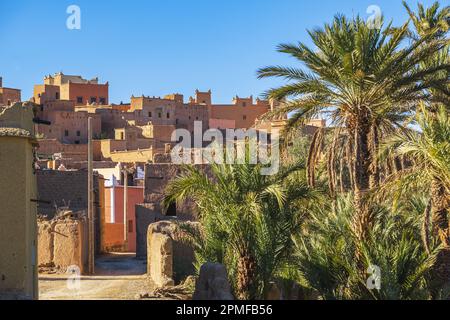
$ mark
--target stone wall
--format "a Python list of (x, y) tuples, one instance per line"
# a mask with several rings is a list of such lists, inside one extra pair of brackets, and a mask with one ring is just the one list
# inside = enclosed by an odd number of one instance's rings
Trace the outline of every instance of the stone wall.
[[(148, 275), (155, 284), (160, 287), (181, 283), (187, 276), (194, 274), (194, 255), (193, 248), (184, 241), (182, 232), (174, 221), (162, 221), (150, 225), (148, 229), (147, 241), (148, 255), (147, 261)], [(191, 225), (197, 226), (196, 222)]]
[(41, 268), (50, 269), (62, 272), (66, 272), (67, 268), (74, 265), (80, 268), (82, 274), (86, 272), (88, 267), (88, 225), (84, 214), (79, 213), (83, 216), (80, 218), (69, 218), (53, 220), (42, 220), (38, 221), (38, 266)]

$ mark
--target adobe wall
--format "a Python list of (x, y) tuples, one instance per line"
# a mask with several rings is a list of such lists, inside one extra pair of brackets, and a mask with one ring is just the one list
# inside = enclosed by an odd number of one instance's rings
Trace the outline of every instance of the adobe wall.
[(56, 207), (68, 207), (69, 210), (75, 211), (86, 210), (88, 202), (87, 181), (88, 176), (87, 171), (68, 171), (46, 170), (37, 170), (37, 178), (39, 198), (50, 203), (39, 203), (38, 208), (38, 213), (44, 215), (49, 215), (51, 219), (56, 213)]
[(104, 98), (105, 100), (104, 106), (109, 103), (109, 84), (99, 84), (77, 83), (65, 83), (60, 86), (61, 94), (61, 99), (77, 101), (77, 97), (83, 97), (82, 104), (87, 104), (87, 102), (90, 102), (90, 98), (92, 97), (96, 98), (98, 104), (100, 104), (100, 98)]
[(111, 151), (110, 157), (111, 161), (116, 162), (132, 163), (133, 162), (147, 163), (153, 159), (153, 149), (147, 149), (143, 150), (122, 151), (112, 152)]
[[(38, 214), (45, 216), (51, 219), (57, 214), (57, 208), (64, 208), (73, 212), (86, 211), (88, 202), (87, 179), (87, 170), (71, 171), (45, 170), (36, 170), (39, 199), (50, 203), (39, 203), (38, 208)], [(94, 208), (95, 230), (95, 244), (96, 252), (100, 252), (101, 234), (101, 211), (103, 206), (98, 184), (104, 182), (98, 178), (98, 174), (94, 174)]]
[[(183, 166), (169, 163), (152, 163), (145, 166), (145, 178), (144, 201), (146, 203), (151, 203), (155, 204), (155, 209), (161, 212), (162, 210), (160, 204), (164, 197), (165, 190), (170, 181), (177, 177), (182, 171)], [(196, 221), (196, 214), (194, 206), (191, 202), (187, 202), (177, 207), (177, 217), (182, 220), (189, 220)], [(198, 165), (197, 167), (207, 172), (209, 171), (209, 165)]]
[(32, 104), (26, 103), (18, 103), (8, 107), (0, 107), (0, 170), (1, 174), (0, 183), (0, 229), (0, 299), (38, 299), (37, 284), (37, 274), (36, 243), (37, 239), (36, 220), (36, 203), (32, 200), (37, 199), (36, 177), (34, 173), (34, 130)]
[(127, 125), (127, 121), (131, 121), (135, 120), (135, 113), (131, 112), (122, 112), (118, 110), (115, 110), (107, 108), (100, 108), (95, 111), (97, 115), (99, 115), (101, 119), (102, 133), (107, 138), (114, 139), (114, 129), (123, 128)]
[(123, 239), (124, 225), (123, 223), (106, 223), (104, 226), (105, 230), (104, 231), (104, 236), (102, 246), (102, 252), (120, 252), (124, 251), (124, 243)]
[(249, 105), (245, 107), (241, 106), (231, 105), (211, 105), (211, 119), (222, 119), (231, 120), (235, 121), (235, 128), (250, 128), (254, 126), (256, 119), (260, 117), (269, 111), (268, 106)]
[(35, 85), (34, 88), (34, 95), (33, 99), (35, 103), (39, 104), (43, 104), (49, 101), (53, 101), (57, 100), (57, 96), (60, 97), (60, 90), (59, 86), (51, 85), (43, 84), (45, 85)]
[[(114, 188), (108, 187), (104, 189), (105, 207), (105, 219), (106, 225), (105, 232), (106, 251), (112, 251), (107, 249), (111, 247), (117, 247), (120, 243), (123, 247), (124, 239), (123, 232), (124, 228), (123, 224), (124, 220), (124, 186), (115, 186)], [(136, 252), (136, 224), (135, 205), (143, 202), (143, 187), (129, 186), (128, 189), (128, 197), (127, 220), (129, 225), (128, 228), (128, 252)], [(122, 228), (115, 227), (115, 225), (120, 225)], [(110, 217), (113, 213), (114, 217)]]
[(137, 259), (147, 259), (147, 239), (148, 227), (152, 224), (161, 221), (166, 220), (171, 218), (163, 215), (160, 210), (155, 210), (155, 204), (139, 204), (135, 206), (136, 232), (136, 255)]
[[(164, 195), (165, 189), (170, 181), (174, 179), (181, 171), (183, 166), (166, 163), (153, 163), (145, 165), (144, 196), (144, 203), (136, 205), (135, 214), (136, 212), (136, 249), (137, 257), (143, 259), (147, 258), (147, 234), (149, 225), (156, 222), (169, 220), (190, 221), (197, 221), (196, 208), (192, 201), (186, 201), (185, 203), (177, 205), (176, 211), (177, 217), (166, 216), (163, 212), (161, 205)], [(209, 173), (209, 166), (205, 165), (197, 166)]]
[(194, 131), (194, 125), (195, 121), (201, 121), (203, 130), (204, 131), (208, 130), (209, 126), (209, 120), (210, 116), (209, 109), (204, 105), (182, 105), (177, 107), (175, 111), (175, 116), (177, 120), (177, 128), (187, 129), (190, 133)]
[(38, 221), (38, 266), (42, 268), (55, 270), (61, 272), (66, 272), (67, 268), (71, 266), (75, 266), (79, 267), (83, 275), (87, 270), (88, 264), (88, 224), (85, 217), (86, 213), (83, 211), (81, 218), (69, 218), (54, 220), (42, 220)]
[[(148, 229), (147, 238), (148, 257), (147, 262), (147, 274), (157, 286), (168, 286), (180, 283), (188, 276), (194, 274), (195, 270), (193, 265), (194, 259), (194, 252), (192, 247), (183, 240), (183, 234), (176, 222), (170, 221), (163, 221), (157, 223), (151, 224)], [(198, 224), (193, 223), (191, 227), (198, 227)]]
[(21, 90), (8, 88), (2, 88), (0, 85), (0, 105), (13, 105), (13, 104), (21, 101)]
[(175, 283), (173, 279), (173, 242), (170, 236), (160, 233), (156, 233), (152, 234), (149, 234), (149, 240), (148, 245), (149, 251), (148, 272), (149, 276), (157, 287), (174, 286)]
[(38, 141), (39, 145), (38, 152), (39, 154), (52, 155), (56, 153), (60, 153), (75, 154), (81, 157), (82, 155), (86, 161), (87, 159), (87, 144), (82, 144), (78, 145), (72, 144), (63, 144), (56, 139), (43, 139)]
[(43, 116), (44, 120), (47, 120), (51, 122), (51, 126), (41, 125), (38, 126), (38, 134), (42, 135), (47, 139), (56, 139), (62, 143), (71, 144), (87, 144), (88, 140), (88, 119), (90, 116), (93, 120), (93, 136), (100, 136), (102, 130), (101, 127), (101, 117), (94, 114), (89, 114), (86, 112), (64, 111), (51, 111), (45, 113)]

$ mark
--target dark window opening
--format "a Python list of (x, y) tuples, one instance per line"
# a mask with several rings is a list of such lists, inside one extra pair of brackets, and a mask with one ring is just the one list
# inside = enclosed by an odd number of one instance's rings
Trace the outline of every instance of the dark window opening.
[(247, 116), (245, 114), (243, 117), (243, 120), (247, 120)]
[(134, 228), (133, 225), (133, 220), (128, 220), (128, 232), (131, 233), (132, 233)]
[[(134, 186), (134, 178), (133, 174), (127, 174), (128, 187), (129, 186)], [(122, 185), (124, 185), (125, 180), (124, 179), (124, 174), (125, 173), (121, 172), (121, 177), (120, 175)]]
[(56, 92), (55, 97), (56, 95), (56, 100), (59, 100), (60, 96), (59, 92)]
[(94, 103), (96, 103), (97, 102), (97, 98), (95, 97), (91, 97), (90, 100), (91, 104)]
[(81, 132), (79, 131), (77, 131), (77, 136), (80, 137), (81, 136)]
[(69, 136), (69, 131), (67, 130), (65, 130), (65, 135), (66, 137)]
[(177, 207), (175, 202), (173, 202), (169, 207), (166, 213), (166, 216), (172, 217), (176, 217), (177, 215)]
[(99, 103), (103, 105), (106, 104), (106, 98), (102, 97), (100, 97), (99, 101), (101, 102)]
[(167, 118), (170, 119), (170, 113), (167, 113)]
[(149, 118), (152, 118), (152, 112), (149, 112), (148, 115)]
[(83, 97), (77, 97), (77, 103), (82, 104), (83, 102)]
[(12, 102), (11, 104), (11, 100), (8, 100), (7, 103), (8, 106), (11, 106)]
[(160, 113), (158, 113), (158, 117), (161, 118), (162, 118), (162, 114)]
[(75, 141), (75, 144), (78, 145), (80, 144), (80, 141), (76, 140), (78, 141)]

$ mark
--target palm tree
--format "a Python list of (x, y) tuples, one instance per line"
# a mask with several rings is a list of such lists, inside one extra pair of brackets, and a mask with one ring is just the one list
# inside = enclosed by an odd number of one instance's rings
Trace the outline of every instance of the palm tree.
[(414, 26), (415, 32), (413, 36), (416, 40), (420, 38), (425, 36), (430, 33), (434, 33), (437, 38), (441, 38), (445, 36), (449, 29), (450, 25), (450, 7), (447, 6), (440, 10), (440, 5), (437, 0), (430, 8), (425, 8), (422, 4), (418, 3), (418, 8), (416, 13), (411, 9), (405, 1), (403, 1), (403, 5), (407, 11)]
[[(450, 26), (450, 6), (447, 6), (441, 9), (439, 2), (435, 2), (431, 7), (425, 8), (422, 4), (418, 4), (417, 14), (411, 10), (405, 1), (402, 2), (413, 24), (414, 30), (410, 31), (410, 36), (413, 41), (417, 41), (432, 34), (432, 39), (446, 39)], [(449, 64), (450, 58), (450, 45), (448, 45), (448, 37), (447, 40), (447, 45), (438, 52), (431, 56), (426, 60), (421, 63), (420, 68), (431, 68), (445, 64)], [(429, 91), (436, 97), (434, 99), (449, 108), (448, 99), (448, 94), (450, 91), (450, 81), (448, 81), (450, 74), (444, 70), (439, 73), (439, 75), (443, 80), (447, 80), (447, 85), (446, 90), (439, 90), (439, 88), (435, 88)], [(428, 106), (434, 111), (438, 108), (438, 104)]]
[[(303, 285), (316, 291), (321, 299), (329, 300), (342, 299), (395, 299), (429, 299), (431, 294), (428, 282), (428, 277), (436, 257), (436, 250), (432, 250), (431, 254), (427, 254), (421, 244), (420, 235), (420, 219), (422, 206), (417, 212), (408, 204), (396, 211), (384, 204), (377, 206), (374, 215), (374, 227), (370, 230), (366, 239), (361, 242), (352, 230), (352, 218), (355, 208), (350, 195), (339, 195), (333, 204), (317, 206), (302, 228), (302, 232), (296, 239), (296, 256), (300, 274), (299, 279)], [(380, 288), (374, 288), (367, 286), (369, 273), (360, 271), (360, 262), (365, 271), (378, 266), (380, 273)], [(356, 246), (361, 253), (361, 262), (355, 259), (354, 254)]]
[[(433, 76), (441, 71), (450, 69), (449, 63), (433, 67), (417, 69), (418, 65), (443, 48), (445, 41), (428, 35), (412, 43), (406, 43), (408, 32), (408, 22), (399, 28), (393, 29), (390, 24), (384, 29), (374, 29), (359, 18), (349, 20), (343, 16), (336, 16), (333, 23), (308, 32), (316, 48), (311, 48), (304, 44), (284, 44), (279, 46), (278, 51), (291, 55), (304, 65), (305, 69), (278, 66), (262, 68), (258, 72), (259, 78), (276, 77), (286, 79), (290, 83), (270, 90), (265, 94), (270, 98), (280, 101), (287, 101), (280, 108), (268, 114), (268, 117), (292, 113), (286, 128), (286, 132), (304, 124), (308, 120), (319, 115), (327, 115), (335, 127), (344, 132), (351, 146), (349, 165), (353, 182), (354, 200), (356, 208), (354, 223), (354, 229), (360, 240), (366, 237), (372, 223), (372, 217), (365, 198), (371, 186), (370, 180), (376, 181), (376, 165), (372, 165), (376, 159), (379, 140), (378, 132), (401, 126), (402, 119), (412, 111), (418, 101), (428, 101), (432, 99), (425, 90), (432, 88), (446, 89), (447, 82)], [(314, 144), (312, 150), (318, 147)]]
[(201, 230), (192, 230), (184, 229), (189, 234), (195, 248), (198, 267), (205, 262), (218, 262), (226, 265), (229, 275), (238, 298), (243, 300), (264, 298), (269, 286), (269, 282), (273, 280), (279, 268), (289, 256), (293, 246), (292, 235), (297, 232), (301, 215), (306, 205), (306, 201), (315, 198), (314, 194), (307, 186), (302, 174), (297, 172), (305, 167), (301, 164), (283, 170), (276, 176), (261, 176), (259, 165), (223, 165), (213, 164), (209, 174), (196, 167), (186, 167), (185, 172), (169, 184), (164, 201), (165, 206), (176, 201), (181, 202), (191, 198), (198, 208)]
[[(450, 226), (449, 222), (450, 204), (450, 115), (444, 106), (440, 106), (439, 109), (427, 110), (423, 104), (416, 117), (421, 131), (410, 130), (402, 134), (395, 134), (386, 142), (383, 148), (386, 152), (392, 152), (398, 156), (406, 157), (412, 161), (412, 165), (408, 168), (391, 177), (391, 180), (396, 180), (401, 183), (400, 189), (406, 189), (412, 184), (424, 191), (428, 190), (430, 197), (429, 203), (424, 211), (423, 236), (425, 248), (429, 248), (430, 236), (430, 230), (437, 237), (442, 245), (442, 249), (439, 253), (434, 269), (434, 287), (439, 288), (449, 282), (450, 276)], [(388, 182), (387, 189), (391, 189)]]
[(434, 225), (437, 229), (437, 233), (443, 245), (448, 248), (450, 247), (450, 236), (448, 215), (450, 207), (450, 119), (449, 114), (442, 105), (437, 112), (427, 111), (423, 104), (417, 116), (417, 122), (420, 127), (420, 132), (413, 130), (407, 131), (393, 135), (385, 144), (383, 149), (394, 152), (396, 156), (407, 157), (413, 161), (413, 165), (405, 171), (400, 173), (403, 177), (403, 182), (414, 180), (414, 183), (424, 186), (430, 185), (431, 209)]

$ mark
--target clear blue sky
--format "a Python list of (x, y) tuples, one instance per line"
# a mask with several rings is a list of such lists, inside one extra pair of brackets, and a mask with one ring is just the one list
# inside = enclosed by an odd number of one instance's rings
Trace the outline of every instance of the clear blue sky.
[[(378, 5), (387, 19), (393, 19), (397, 25), (407, 19), (400, 0), (192, 0), (130, 0), (126, 1), (86, 0), (22, 0), (6, 1), (0, 0), (0, 74), (4, 79), (5, 86), (23, 89), (23, 99), (31, 98), (33, 85), (40, 83), (45, 75), (61, 71), (67, 74), (78, 74), (88, 78), (99, 76), (101, 81), (110, 81), (110, 102), (129, 101), (129, 96), (142, 94), (161, 96), (168, 93), (177, 92), (184, 94), (186, 99), (197, 88), (201, 90), (213, 89), (213, 101), (217, 103), (228, 103), (236, 93), (240, 96), (258, 95), (277, 83), (271, 80), (257, 80), (255, 74), (259, 67), (275, 64), (293, 65), (294, 61), (275, 51), (276, 45), (284, 42), (309, 41), (305, 30), (313, 28), (331, 20), (335, 13), (368, 17), (366, 11), (369, 5)], [(81, 30), (70, 30), (66, 29), (67, 7), (76, 3), (81, 9)], [(430, 5), (433, 1), (423, 0), (424, 5)], [(414, 8), (418, 1), (408, 1)]]

